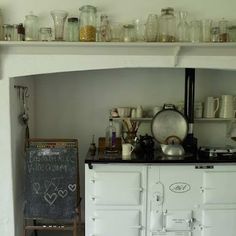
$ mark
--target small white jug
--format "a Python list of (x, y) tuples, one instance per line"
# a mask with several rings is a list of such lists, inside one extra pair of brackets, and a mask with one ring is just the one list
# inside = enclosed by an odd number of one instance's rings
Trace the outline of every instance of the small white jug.
[(219, 109), (219, 98), (209, 97), (207, 97), (204, 104), (204, 118), (214, 118), (216, 117), (216, 113)]

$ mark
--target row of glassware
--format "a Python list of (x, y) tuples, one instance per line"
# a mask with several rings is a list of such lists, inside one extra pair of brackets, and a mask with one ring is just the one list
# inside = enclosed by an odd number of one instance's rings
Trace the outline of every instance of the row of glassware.
[[(131, 23), (127, 24), (123, 24), (115, 22), (110, 22), (108, 16), (104, 14), (98, 16), (96, 7), (89, 5), (85, 5), (80, 8), (80, 17), (68, 17), (69, 13), (62, 10), (57, 10), (51, 11), (51, 15), (54, 22), (54, 29), (47, 27), (39, 27), (39, 18), (32, 13), (25, 16), (24, 24), (15, 25), (3, 24), (3, 20), (0, 19), (0, 25), (2, 24), (1, 40), (12, 41), (22, 40), (31, 41), (49, 41), (53, 40), (60, 41), (104, 42), (134, 42), (138, 41), (155, 42), (236, 42), (236, 26), (230, 25), (228, 21), (223, 19), (217, 22), (209, 19), (203, 20), (196, 20), (188, 21), (188, 13), (185, 11), (181, 11), (176, 14), (173, 8), (168, 7), (161, 10), (161, 14), (159, 17), (155, 14), (149, 14), (146, 21), (142, 22), (139, 18), (135, 20)], [(52, 36), (52, 32), (54, 32), (54, 36)]]

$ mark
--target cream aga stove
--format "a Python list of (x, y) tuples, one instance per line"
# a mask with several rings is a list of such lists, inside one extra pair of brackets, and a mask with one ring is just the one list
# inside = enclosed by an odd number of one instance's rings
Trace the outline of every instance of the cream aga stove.
[(160, 165), (130, 164), (93, 164), (92, 170), (87, 163), (85, 167), (86, 177), (86, 204), (85, 208), (86, 230), (86, 236), (121, 236), (220, 236), (224, 235), (231, 236), (235, 236), (236, 232), (236, 189), (234, 188), (236, 176), (236, 165), (215, 165), (209, 164), (205, 165), (197, 164), (164, 164)]
[[(19, 175), (17, 167), (17, 162), (19, 162), (19, 142), (21, 139), (18, 132), (16, 122), (11, 114), (12, 106), (16, 106), (16, 104), (11, 104), (11, 91), (14, 89), (12, 81), (17, 82), (18, 77), (22, 78), (27, 76), (27, 82), (30, 82), (30, 76), (35, 75), (51, 73), (80, 71), (104, 69), (125, 68), (189, 68), (236, 69), (236, 43), (230, 43), (213, 44), (203, 43), (198, 44), (186, 43), (170, 43), (166, 44), (160, 43), (82, 43), (56, 42), (0, 42), (0, 109), (1, 113), (0, 118), (0, 151), (1, 155), (0, 176), (0, 235), (6, 235), (11, 236), (20, 235), (14, 231), (20, 230), (21, 209), (22, 193), (21, 185), (17, 183)], [(132, 216), (130, 219), (135, 219), (134, 214), (138, 218), (140, 216), (138, 206), (134, 205), (134, 211), (129, 212)], [(139, 228), (139, 224), (130, 224), (131, 225)], [(122, 219), (123, 212), (119, 218)], [(146, 224), (141, 223), (142, 227)]]

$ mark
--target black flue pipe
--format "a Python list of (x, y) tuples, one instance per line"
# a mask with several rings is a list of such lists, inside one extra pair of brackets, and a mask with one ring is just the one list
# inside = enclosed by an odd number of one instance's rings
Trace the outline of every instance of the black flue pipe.
[(195, 69), (191, 68), (186, 68), (185, 71), (185, 88), (184, 107), (184, 114), (187, 120), (188, 124), (188, 133), (186, 138), (184, 142), (184, 146), (186, 151), (194, 154), (195, 156), (197, 152), (197, 140), (198, 139), (194, 138), (193, 132), (194, 116), (194, 108), (195, 88)]

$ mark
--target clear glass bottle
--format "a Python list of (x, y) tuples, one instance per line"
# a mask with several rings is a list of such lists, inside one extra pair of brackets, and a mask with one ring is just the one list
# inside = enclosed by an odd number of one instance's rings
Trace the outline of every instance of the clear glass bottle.
[(188, 42), (189, 40), (189, 25), (187, 21), (187, 19), (188, 13), (185, 11), (180, 11), (179, 14), (179, 22), (177, 26), (177, 40), (180, 42)]
[(160, 37), (159, 41), (162, 42), (175, 42), (176, 40), (176, 18), (174, 14), (174, 9), (172, 8), (165, 8), (161, 10), (161, 15), (159, 19), (159, 33)]
[(158, 26), (158, 22), (157, 15), (155, 14), (149, 14), (147, 20), (145, 30), (145, 37), (147, 42), (153, 42), (157, 41)]
[(109, 152), (110, 151), (115, 151), (116, 149), (116, 129), (114, 125), (113, 124), (113, 119), (111, 118), (109, 118), (109, 125), (106, 129), (105, 147), (105, 150)]
[(79, 10), (81, 11), (80, 18), (80, 41), (87, 42), (95, 42), (96, 40), (96, 14), (97, 10), (94, 6), (88, 5), (84, 5), (86, 6), (82, 6)]
[(79, 39), (79, 23), (78, 18), (74, 17), (70, 17), (69, 19), (68, 17), (67, 32), (67, 40), (70, 42), (77, 42)]
[(29, 13), (31, 14), (25, 16), (24, 26), (25, 28), (25, 40), (28, 41), (37, 41), (38, 39), (38, 34), (39, 30), (37, 29), (39, 29), (38, 24), (38, 17), (32, 13)]
[(109, 22), (108, 17), (107, 15), (101, 15), (100, 20), (101, 24), (100, 22), (100, 38), (101, 42), (110, 42), (111, 40), (111, 27)]

